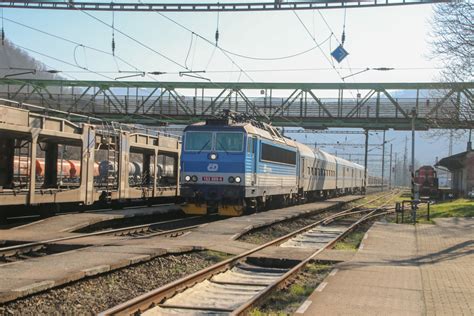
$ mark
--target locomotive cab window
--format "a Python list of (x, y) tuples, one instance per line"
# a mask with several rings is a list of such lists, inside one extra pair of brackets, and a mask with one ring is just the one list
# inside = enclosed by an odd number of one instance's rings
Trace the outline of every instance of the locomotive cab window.
[(220, 132), (216, 133), (216, 151), (235, 152), (241, 152), (243, 149), (243, 133), (227, 132)]
[(212, 132), (187, 132), (185, 138), (185, 150), (192, 151), (210, 151), (212, 147)]

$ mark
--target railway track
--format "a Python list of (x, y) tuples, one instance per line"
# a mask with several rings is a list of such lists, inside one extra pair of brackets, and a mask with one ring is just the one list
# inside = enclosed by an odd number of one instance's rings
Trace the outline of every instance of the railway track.
[[(201, 314), (206, 315), (238, 315), (249, 311), (277, 288), (284, 287), (291, 279), (295, 275), (320, 253), (340, 240), (360, 224), (377, 216), (390, 213), (385, 207), (398, 193), (392, 193), (387, 195), (380, 196), (370, 201), (343, 211), (332, 214), (310, 225), (241, 254), (164, 286), (103, 312), (99, 315), (132, 314), (155, 315)], [(284, 247), (310, 247), (316, 250), (309, 257), (292, 267), (260, 265), (253, 264), (246, 260), (252, 255), (266, 248), (277, 245)], [(366, 205), (384, 199), (382, 205), (377, 208), (361, 209)], [(345, 217), (354, 216), (361, 216), (361, 218), (349, 220)]]
[[(29, 259), (55, 253), (69, 250), (67, 245), (62, 245), (56, 244), (60, 242), (81, 239), (89, 237), (110, 235), (115, 236), (131, 238), (146, 238), (156, 236), (163, 236), (176, 237), (189, 231), (195, 229), (212, 221), (220, 219), (214, 215), (196, 216), (157, 222), (107, 230), (53, 239), (27, 243), (8, 246), (0, 248), (0, 262), (9, 262)], [(164, 227), (173, 226), (183, 226), (178, 228), (170, 229)]]
[[(16, 242), (12, 244), (8, 241), (4, 241), (3, 245), (9, 245), (0, 248), (0, 263), (4, 263), (30, 259), (75, 249), (78, 247), (70, 247), (67, 245), (58, 243), (66, 241), (81, 239), (89, 237), (111, 235), (123, 237), (138, 238), (146, 238), (156, 236), (163, 236), (176, 237), (185, 233), (202, 225), (218, 219), (217, 214), (210, 214), (205, 217), (201, 216), (195, 216), (163, 221), (155, 222), (144, 224), (111, 229), (71, 236), (33, 242), (22, 243)], [(110, 209), (98, 209), (91, 212), (107, 211)], [(132, 209), (142, 207), (140, 206), (129, 206), (128, 208)], [(167, 226), (184, 226), (177, 228), (167, 228)], [(203, 221), (198, 224), (193, 224), (192, 221)], [(185, 222), (192, 222), (186, 225)], [(2, 241), (0, 241), (0, 246), (2, 245)]]

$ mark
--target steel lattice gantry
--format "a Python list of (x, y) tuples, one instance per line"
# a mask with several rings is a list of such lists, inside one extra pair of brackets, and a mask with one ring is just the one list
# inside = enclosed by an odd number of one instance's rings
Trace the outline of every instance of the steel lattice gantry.
[(0, 7), (35, 9), (78, 10), (105, 11), (129, 11), (144, 12), (149, 11), (172, 12), (202, 12), (225, 11), (260, 11), (283, 10), (302, 10), (344, 8), (369, 7), (423, 4), (449, 2), (453, 0), (329, 0), (307, 1), (289, 1), (285, 0), (236, 2), (232, 1), (228, 1), (223, 3), (215, 2), (197, 2), (193, 3), (165, 2), (161, 3), (146, 1), (82, 1), (32, 0), (21, 1), (17, 0), (11, 0), (9, 1), (0, 1)]
[(441, 128), (474, 128), (474, 113), (473, 106), (474, 82), (460, 83), (249, 83), (183, 82), (95, 81), (46, 80), (0, 79), (0, 97), (34, 104), (71, 113), (80, 113), (97, 116), (122, 122), (147, 124), (151, 125), (172, 123), (177, 124), (185, 124), (218, 115), (225, 109), (248, 113), (262, 120), (267, 120), (278, 126), (295, 126), (317, 129), (336, 127), (376, 129), (411, 129), (411, 117), (416, 110), (416, 129)]

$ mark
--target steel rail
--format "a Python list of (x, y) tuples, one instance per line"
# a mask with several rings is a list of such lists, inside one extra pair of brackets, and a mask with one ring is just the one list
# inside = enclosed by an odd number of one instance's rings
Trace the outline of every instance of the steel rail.
[[(0, 258), (36, 250), (48, 244), (63, 241), (80, 239), (84, 238), (104, 235), (108, 235), (126, 232), (130, 232), (142, 230), (154, 226), (187, 220), (199, 218), (202, 216), (194, 216), (181, 219), (176, 219), (167, 221), (155, 222), (147, 224), (138, 225), (96, 232), (64, 237), (17, 245), (0, 248)], [(198, 225), (193, 225), (175, 229), (167, 230), (160, 232), (153, 233), (153, 236), (160, 235), (164, 235), (176, 233), (196, 228), (202, 226), (203, 224)]]
[[(177, 280), (118, 305), (100, 313), (99, 316), (122, 314), (133, 314), (137, 312), (142, 312), (146, 310), (151, 306), (157, 305), (164, 300), (173, 296), (177, 293), (193, 285), (203, 281), (211, 277), (216, 274), (227, 270), (240, 260), (263, 249), (283, 242), (314, 227), (323, 223), (326, 218), (323, 219), (283, 236), (247, 251), (241, 254), (228, 259), (196, 272), (183, 278)], [(344, 211), (344, 216), (348, 216), (347, 211), (357, 209), (363, 206), (393, 194), (391, 193), (387, 195), (383, 195)]]
[[(347, 228), (343, 233), (339, 235), (319, 249), (310, 256), (298, 264), (283, 275), (280, 279), (276, 281), (272, 284), (261, 291), (260, 293), (253, 297), (243, 305), (236, 309), (237, 310), (232, 311), (231, 315), (241, 315), (246, 313), (264, 299), (276, 289), (279, 288), (284, 287), (289, 280), (293, 276), (302, 270), (309, 262), (313, 260), (321, 253), (325, 250), (331, 247), (340, 240), (344, 238), (344, 237), (358, 226), (367, 220), (376, 216), (384, 215), (383, 213), (379, 214), (374, 214), (381, 209), (377, 208), (361, 218)], [(351, 213), (342, 214), (340, 217), (343, 217), (348, 215), (352, 215)], [(387, 205), (391, 199), (390, 199), (383, 205)], [(396, 196), (395, 193), (392, 198)]]

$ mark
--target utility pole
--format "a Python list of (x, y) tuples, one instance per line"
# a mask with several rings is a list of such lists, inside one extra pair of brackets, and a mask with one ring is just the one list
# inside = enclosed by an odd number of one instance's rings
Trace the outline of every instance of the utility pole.
[(392, 150), (393, 144), (390, 144), (390, 154), (389, 171), (389, 190), (393, 189), (392, 188)]
[(365, 150), (364, 167), (364, 181), (365, 189), (367, 186), (367, 179), (368, 155), (368, 146), (369, 136), (369, 132), (366, 128), (365, 130)]
[(384, 180), (385, 162), (385, 129), (383, 132), (382, 155), (382, 168), (381, 172), (382, 182), (381, 191), (383, 191), (384, 187)]
[(449, 143), (448, 156), (452, 156), (453, 142), (453, 130), (450, 130), (450, 136)]
[(469, 137), (467, 147), (467, 151), (471, 151), (472, 149), (472, 129), (470, 129), (469, 132)]
[(395, 156), (394, 173), (394, 181), (393, 181), (395, 186), (399, 185), (398, 184), (398, 180), (397, 175), (399, 169), (398, 154), (399, 153), (395, 152)]
[(407, 146), (408, 138), (406, 135), (405, 140), (405, 147), (403, 164), (402, 177), (401, 182), (403, 186), (406, 186), (407, 182), (406, 180), (407, 172)]
[(412, 142), (411, 163), (411, 179), (412, 203), (412, 211), (413, 223), (416, 224), (416, 209), (415, 200), (418, 199), (417, 195), (415, 191), (415, 138), (415, 127), (416, 111), (414, 108), (412, 111), (412, 127)]

